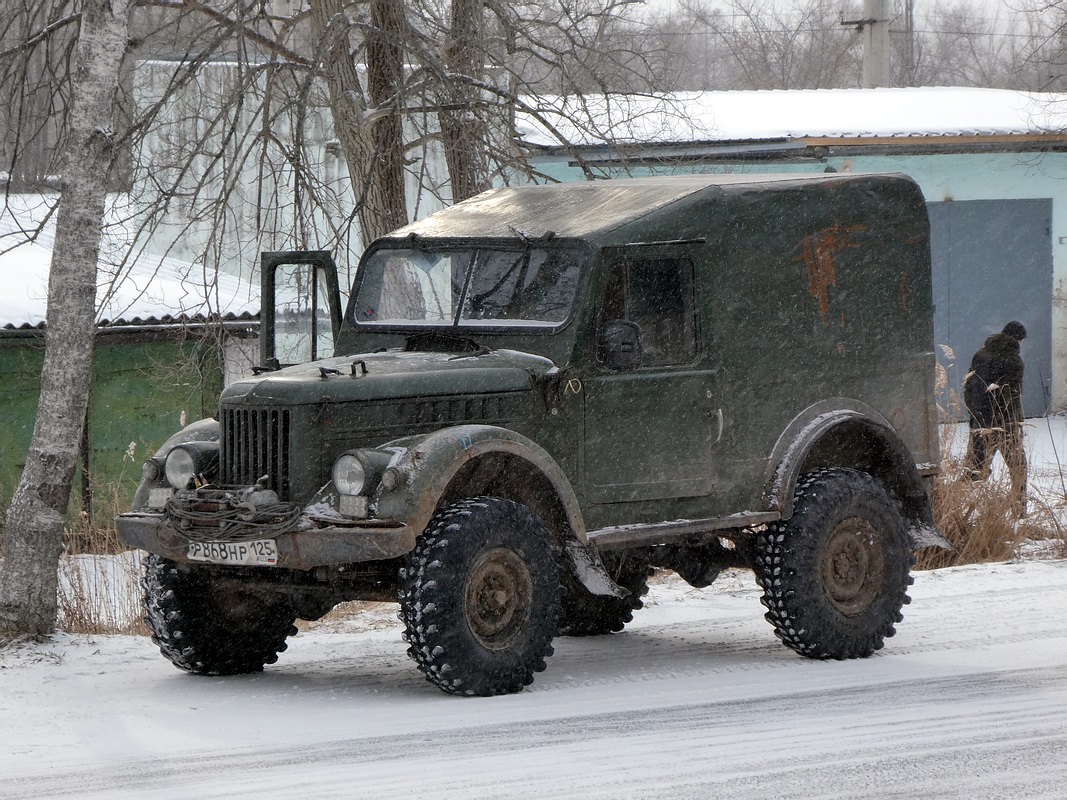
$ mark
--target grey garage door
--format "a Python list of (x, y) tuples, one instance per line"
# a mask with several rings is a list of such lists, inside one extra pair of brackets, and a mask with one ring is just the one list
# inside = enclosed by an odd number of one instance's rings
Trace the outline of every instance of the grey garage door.
[(936, 343), (950, 346), (956, 355), (954, 364), (941, 352), (939, 357), (948, 370), (950, 386), (958, 391), (972, 356), (987, 336), (1000, 330), (1009, 320), (1020, 320), (1029, 331), (1022, 352), (1026, 368), (1023, 391), (1024, 410), (1028, 417), (1044, 415), (1049, 405), (1051, 355), (1051, 316), (1052, 300), (1051, 199), (946, 202), (930, 203)]

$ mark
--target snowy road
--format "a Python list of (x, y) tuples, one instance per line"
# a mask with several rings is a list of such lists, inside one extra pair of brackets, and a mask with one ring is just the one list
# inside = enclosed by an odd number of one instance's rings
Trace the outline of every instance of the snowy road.
[(222, 679), (194, 678), (172, 669), (146, 640), (127, 637), (69, 638), (0, 655), (0, 798), (215, 798), (270, 797), (598, 798), (1067, 797), (1067, 562), (1031, 562), (919, 573), (900, 633), (877, 656), (863, 661), (820, 663), (802, 659), (776, 644), (749, 576), (730, 576), (721, 587), (697, 592), (675, 582), (653, 589), (653, 602), (624, 634), (596, 639), (557, 639), (557, 653), (532, 687), (520, 695), (482, 699), (449, 698), (423, 681), (405, 654), (398, 627), (383, 613), (376, 628), (356, 633), (305, 633), (295, 638), (279, 663), (260, 675)]

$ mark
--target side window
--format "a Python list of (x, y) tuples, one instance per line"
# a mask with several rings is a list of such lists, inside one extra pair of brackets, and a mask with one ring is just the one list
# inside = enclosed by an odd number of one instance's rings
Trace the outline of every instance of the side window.
[(647, 258), (617, 263), (608, 279), (598, 319), (598, 327), (612, 320), (626, 320), (637, 324), (641, 330), (642, 366), (682, 364), (692, 361), (696, 353), (693, 270), (690, 260), (681, 258)]

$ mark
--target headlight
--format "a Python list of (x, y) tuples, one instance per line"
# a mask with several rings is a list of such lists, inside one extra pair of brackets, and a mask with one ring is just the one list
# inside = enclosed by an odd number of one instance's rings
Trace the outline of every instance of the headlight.
[(219, 449), (217, 443), (205, 442), (195, 442), (175, 446), (167, 455), (164, 468), (166, 479), (173, 488), (180, 490), (188, 488), (191, 479), (199, 475), (209, 481), (215, 478), (219, 463)]
[(361, 495), (367, 487), (369, 476), (367, 466), (356, 454), (346, 453), (339, 458), (333, 466), (332, 475), (335, 486), (340, 494), (351, 495)]
[(371, 494), (381, 479), (389, 464), (392, 457), (391, 452), (369, 450), (352, 450), (342, 454), (335, 462), (332, 471), (333, 484), (339, 494), (355, 496)]
[(196, 475), (196, 466), (193, 454), (183, 448), (175, 448), (168, 454), (165, 464), (165, 473), (167, 480), (173, 488), (180, 490), (188, 488), (189, 481)]

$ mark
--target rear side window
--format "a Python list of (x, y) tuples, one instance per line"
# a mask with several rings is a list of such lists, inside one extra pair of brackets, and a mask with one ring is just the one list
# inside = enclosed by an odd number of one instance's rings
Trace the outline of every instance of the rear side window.
[(688, 259), (671, 257), (630, 260), (616, 264), (609, 276), (599, 315), (599, 326), (611, 320), (626, 320), (637, 323), (641, 329), (643, 366), (687, 364), (695, 358), (696, 352), (693, 276), (692, 264)]

